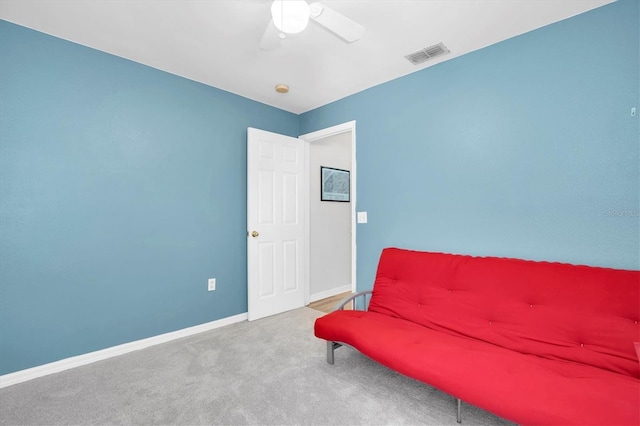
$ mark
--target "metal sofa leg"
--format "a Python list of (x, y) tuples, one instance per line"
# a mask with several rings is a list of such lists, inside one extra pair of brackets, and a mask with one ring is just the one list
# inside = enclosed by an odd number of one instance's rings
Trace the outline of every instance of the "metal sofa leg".
[(330, 341), (327, 341), (327, 363), (331, 365), (335, 364), (334, 363), (334, 351), (335, 347), (334, 346), (334, 342)]
[(342, 344), (335, 342), (331, 341), (327, 341), (327, 363), (328, 363), (332, 365), (334, 364), (334, 350), (342, 346)]
[(457, 423), (461, 424), (461, 400), (459, 399), (457, 399), (457, 420), (456, 418)]
[(333, 342), (329, 341), (327, 341), (327, 363), (333, 365), (334, 360), (333, 355)]

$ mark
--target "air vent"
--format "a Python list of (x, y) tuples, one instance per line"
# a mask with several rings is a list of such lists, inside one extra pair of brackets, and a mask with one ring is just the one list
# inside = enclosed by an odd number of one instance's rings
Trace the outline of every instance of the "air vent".
[(417, 65), (434, 58), (443, 55), (450, 53), (449, 49), (442, 43), (440, 43), (435, 45), (427, 47), (416, 52), (405, 56), (405, 58), (415, 65)]

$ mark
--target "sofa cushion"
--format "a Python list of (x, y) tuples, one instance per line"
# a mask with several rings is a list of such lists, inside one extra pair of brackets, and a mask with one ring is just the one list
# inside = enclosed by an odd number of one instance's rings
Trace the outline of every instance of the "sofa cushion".
[(407, 320), (425, 327), (459, 337), (468, 337), (520, 352), (552, 360), (572, 361), (640, 378), (640, 366), (631, 342), (640, 340), (639, 312), (640, 290), (640, 272), (556, 263), (489, 257), (475, 257), (389, 248), (384, 250), (380, 260), (369, 310), (384, 315)]
[[(524, 424), (640, 424), (640, 412), (638, 408), (640, 387), (637, 379), (621, 374), (577, 363), (523, 354), (472, 338), (440, 332), (409, 321), (374, 312), (352, 311), (335, 311), (318, 319), (315, 326), (316, 337), (352, 345), (365, 355), (398, 372), (429, 384), (464, 401), (481, 407), (509, 420)], [(529, 404), (522, 401), (536, 401)]]

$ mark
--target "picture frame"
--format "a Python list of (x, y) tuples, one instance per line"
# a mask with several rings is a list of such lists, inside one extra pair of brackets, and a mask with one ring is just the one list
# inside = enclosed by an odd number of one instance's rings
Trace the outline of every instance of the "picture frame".
[(321, 177), (321, 201), (342, 202), (350, 202), (350, 171), (346, 170), (323, 166), (320, 167)]

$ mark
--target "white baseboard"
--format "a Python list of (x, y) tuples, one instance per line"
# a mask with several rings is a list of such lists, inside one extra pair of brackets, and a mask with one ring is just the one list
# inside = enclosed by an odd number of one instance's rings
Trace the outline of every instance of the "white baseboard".
[(343, 286), (324, 291), (310, 295), (309, 294), (309, 299), (310, 303), (326, 298), (334, 296), (341, 293), (348, 292), (352, 292), (352, 285), (348, 284)]
[(106, 359), (174, 340), (247, 320), (247, 313), (237, 315), (163, 334), (116, 346), (68, 358), (31, 368), (0, 376), (0, 388), (6, 387), (33, 379)]

